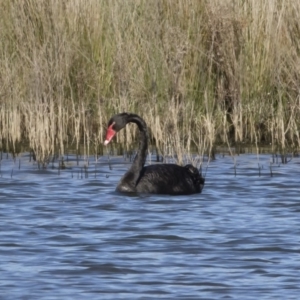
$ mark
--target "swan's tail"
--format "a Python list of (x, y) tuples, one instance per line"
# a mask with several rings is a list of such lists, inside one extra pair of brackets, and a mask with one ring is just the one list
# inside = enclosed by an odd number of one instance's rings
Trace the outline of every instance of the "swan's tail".
[(199, 173), (198, 169), (193, 166), (194, 165), (189, 164), (184, 167), (187, 168), (190, 175), (192, 179), (195, 186), (195, 187), (199, 188), (200, 192), (201, 192), (204, 186), (205, 182), (205, 178)]

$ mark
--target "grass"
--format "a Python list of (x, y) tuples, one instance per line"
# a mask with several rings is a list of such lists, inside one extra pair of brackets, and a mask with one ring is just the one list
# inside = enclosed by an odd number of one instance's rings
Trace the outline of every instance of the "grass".
[[(39, 162), (47, 163), (54, 154), (63, 157), (69, 148), (83, 149), (84, 155), (94, 152), (101, 152), (103, 137), (108, 119), (115, 113), (128, 111), (140, 114), (149, 125), (152, 141), (162, 155), (174, 155), (181, 164), (194, 149), (200, 155), (206, 152), (211, 153), (216, 144), (221, 143), (229, 145), (248, 143), (258, 145), (263, 143), (271, 145), (273, 150), (281, 152), (299, 148), (300, 110), (299, 88), (300, 84), (300, 2), (289, 0), (284, 1), (178, 0), (147, 1), (143, 0), (102, 0), (73, 1), (3, 0), (0, 4), (0, 27), (2, 36), (0, 40), (0, 145), (3, 150), (17, 153), (31, 147)], [(129, 126), (117, 138), (129, 149), (137, 133)]]

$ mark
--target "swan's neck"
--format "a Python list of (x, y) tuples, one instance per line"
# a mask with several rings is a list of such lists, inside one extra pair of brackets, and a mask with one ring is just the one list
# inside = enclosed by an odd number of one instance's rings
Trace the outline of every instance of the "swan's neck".
[(140, 177), (140, 173), (143, 168), (146, 161), (147, 152), (148, 144), (148, 135), (147, 126), (144, 120), (137, 115), (133, 114), (131, 114), (128, 119), (128, 122), (131, 122), (137, 124), (140, 133), (139, 144), (138, 150), (131, 167), (128, 172), (129, 173), (134, 174), (134, 178), (133, 179), (135, 185)]

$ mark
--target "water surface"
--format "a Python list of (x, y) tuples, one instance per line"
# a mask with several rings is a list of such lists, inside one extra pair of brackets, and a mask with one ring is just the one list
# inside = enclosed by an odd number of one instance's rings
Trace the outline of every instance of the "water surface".
[(298, 299), (300, 292), (300, 208), (299, 185), (300, 158), (292, 158), (288, 164), (274, 163), (270, 172), (270, 155), (246, 155), (236, 156), (236, 164), (230, 156), (217, 155), (216, 159), (210, 163), (206, 173), (206, 184), (202, 193), (188, 196), (142, 195), (124, 196), (113, 191), (122, 174), (127, 170), (129, 164), (120, 157), (111, 158), (109, 165), (107, 157), (100, 157), (95, 165), (95, 157), (89, 157), (89, 165), (85, 169), (86, 161), (81, 160), (78, 165), (75, 157), (69, 157), (64, 170), (58, 170), (58, 163), (50, 164), (47, 169), (39, 169), (37, 164), (31, 161), (28, 154), (23, 154), (14, 161), (10, 156), (3, 156), (1, 163), (0, 184), (0, 298), (7, 299), (104, 299)]

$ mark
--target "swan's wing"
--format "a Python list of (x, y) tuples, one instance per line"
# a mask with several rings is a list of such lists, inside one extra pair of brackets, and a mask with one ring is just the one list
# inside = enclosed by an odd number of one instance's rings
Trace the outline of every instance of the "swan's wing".
[(201, 187), (199, 180), (202, 178), (197, 169), (195, 168), (191, 170), (189, 167), (182, 167), (177, 165), (171, 164), (162, 164), (160, 165), (153, 165), (144, 167), (142, 171), (138, 182), (136, 188), (138, 192), (152, 193), (163, 194), (190, 194), (194, 193), (201, 192), (203, 185)]

